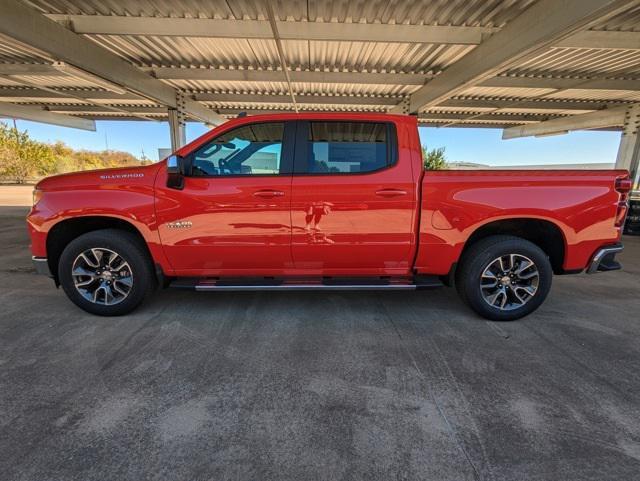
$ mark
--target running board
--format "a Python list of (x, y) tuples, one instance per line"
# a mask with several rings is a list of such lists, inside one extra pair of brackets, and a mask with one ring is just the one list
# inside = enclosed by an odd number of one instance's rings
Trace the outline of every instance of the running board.
[(171, 283), (169, 287), (205, 291), (313, 291), (317, 290), (332, 291), (367, 290), (391, 290), (395, 291), (427, 289), (443, 287), (443, 284), (437, 276), (422, 276), (415, 282), (399, 282), (375, 278), (365, 281), (361, 279), (347, 279), (333, 278), (315, 282), (302, 280), (256, 279), (247, 280), (239, 279), (221, 279), (179, 278)]

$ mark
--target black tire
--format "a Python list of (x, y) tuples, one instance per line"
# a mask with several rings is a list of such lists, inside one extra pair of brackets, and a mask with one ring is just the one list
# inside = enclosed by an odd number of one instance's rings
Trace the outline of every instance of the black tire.
[[(126, 231), (115, 229), (104, 229), (83, 234), (69, 243), (64, 250), (59, 260), (58, 269), (58, 274), (61, 286), (71, 301), (84, 310), (90, 313), (103, 316), (117, 316), (129, 313), (139, 306), (154, 289), (156, 282), (152, 261), (143, 243), (133, 234)], [(72, 274), (74, 263), (79, 256), (90, 249), (107, 249), (117, 253), (130, 267), (130, 276), (126, 276), (132, 279), (132, 284), (128, 289), (127, 295), (122, 300), (115, 304), (105, 304), (95, 303), (84, 297), (74, 283), (74, 278)]]
[[(463, 255), (456, 272), (456, 287), (462, 300), (481, 316), (494, 321), (512, 321), (527, 315), (534, 311), (544, 302), (551, 288), (553, 272), (548, 256), (535, 244), (519, 237), (502, 235), (495, 235), (481, 240), (471, 246)], [(516, 267), (505, 271), (508, 275), (496, 276), (496, 287), (481, 288), (482, 279), (491, 286), (492, 279), (483, 275), (487, 269), (494, 269), (502, 263), (493, 264), (499, 258), (504, 258), (504, 264), (508, 265), (511, 259), (510, 254), (514, 254)], [(536, 268), (538, 275), (531, 280), (523, 280), (511, 274), (518, 270), (517, 266), (528, 265), (526, 261), (531, 261), (534, 265), (521, 275), (530, 275)], [(496, 304), (506, 303), (504, 307), (490, 304), (491, 294), (496, 293), (500, 289), (506, 294), (499, 294), (496, 300)], [(529, 295), (527, 289), (532, 290), (531, 282), (535, 282), (535, 290), (533, 295)], [(526, 302), (519, 304), (524, 296)], [(495, 273), (491, 270), (488, 274)]]

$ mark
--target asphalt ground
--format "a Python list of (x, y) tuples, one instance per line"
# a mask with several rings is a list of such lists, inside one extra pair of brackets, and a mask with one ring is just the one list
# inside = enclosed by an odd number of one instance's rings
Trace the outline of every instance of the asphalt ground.
[(119, 318), (99, 318), (80, 311), (47, 279), (36, 275), (31, 267), (24, 218), (30, 190), (3, 186), (0, 190), (0, 394), (0, 478), (4, 480), (162, 480), (296, 480), (506, 480), (639, 480), (640, 474), (640, 237), (624, 237), (623, 272), (557, 277), (548, 301), (533, 315), (511, 324), (483, 321), (462, 305), (453, 289), (413, 292), (200, 293), (163, 290), (134, 314)]

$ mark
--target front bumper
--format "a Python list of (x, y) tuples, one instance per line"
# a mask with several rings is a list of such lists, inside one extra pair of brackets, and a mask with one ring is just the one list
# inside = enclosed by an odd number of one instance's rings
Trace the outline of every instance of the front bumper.
[(615, 256), (623, 250), (623, 245), (621, 244), (614, 245), (600, 248), (594, 255), (587, 270), (587, 274), (592, 274), (600, 272), (604, 272), (618, 270), (622, 268), (621, 264), (615, 260)]
[(52, 278), (54, 277), (50, 271), (48, 263), (48, 258), (43, 257), (32, 256), (32, 262), (37, 273)]

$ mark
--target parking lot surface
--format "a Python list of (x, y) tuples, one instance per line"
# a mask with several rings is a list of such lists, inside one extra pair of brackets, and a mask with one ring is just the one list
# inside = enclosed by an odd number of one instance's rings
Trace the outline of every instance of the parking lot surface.
[(511, 324), (482, 321), (460, 303), (453, 289), (413, 292), (195, 293), (165, 289), (131, 316), (101, 319), (78, 310), (50, 280), (36, 275), (31, 268), (24, 218), (28, 210), (3, 186), (0, 229), (0, 480), (298, 480), (637, 480), (640, 472), (640, 238), (625, 237), (624, 271), (609, 274), (556, 277), (549, 299), (535, 314)]

